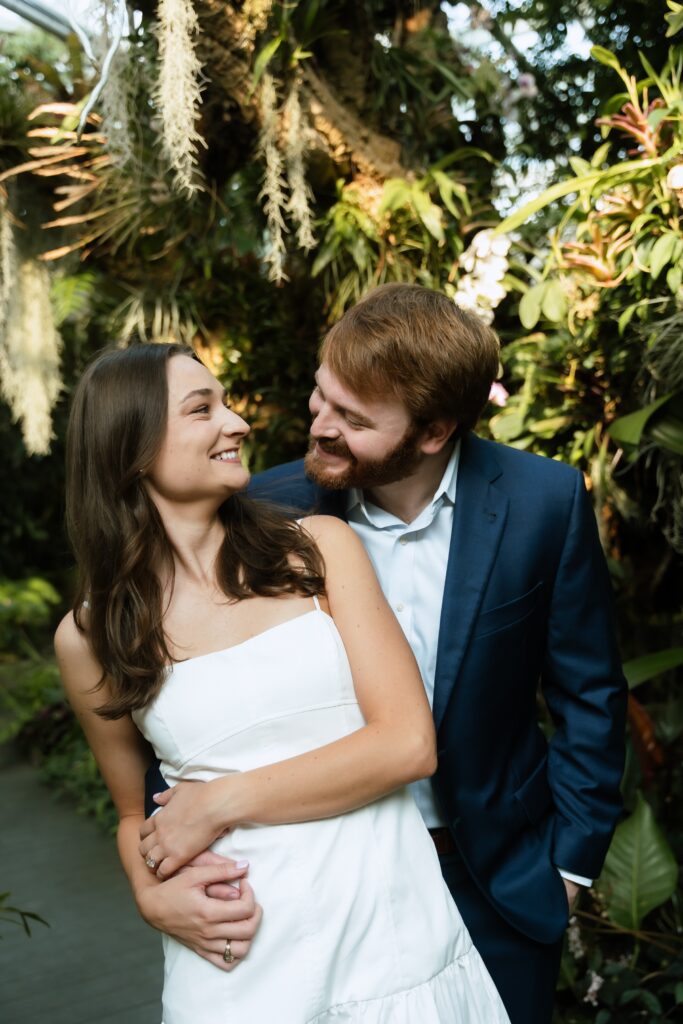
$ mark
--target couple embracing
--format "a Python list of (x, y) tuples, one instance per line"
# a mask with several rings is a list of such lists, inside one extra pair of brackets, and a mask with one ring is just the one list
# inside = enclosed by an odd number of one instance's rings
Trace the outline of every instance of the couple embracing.
[[(56, 648), (65, 685), (118, 808), (120, 854), (143, 917), (165, 934), (164, 1024), (449, 1024), (550, 1024), (563, 935), (576, 891), (598, 875), (619, 813), (626, 694), (614, 638), (609, 580), (583, 478), (566, 465), (482, 440), (473, 431), (498, 370), (499, 343), (491, 330), (436, 291), (398, 284), (381, 286), (347, 312), (325, 337), (311, 400), (311, 446), (304, 460), (268, 470), (251, 483), (237, 456), (248, 426), (224, 404), (224, 390), (189, 350), (174, 345), (140, 346), (101, 355), (83, 376), (74, 398), (67, 448), (67, 514), (81, 576), (74, 606), (57, 631)], [(145, 818), (142, 784), (151, 746), (159, 761), (155, 815)], [(536, 722), (539, 680), (555, 729), (548, 741)]]

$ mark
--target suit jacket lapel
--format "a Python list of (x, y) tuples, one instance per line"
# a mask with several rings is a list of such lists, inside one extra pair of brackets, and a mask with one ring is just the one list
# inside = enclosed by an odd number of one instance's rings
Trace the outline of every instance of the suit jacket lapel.
[(348, 497), (348, 490), (330, 490), (322, 488), (317, 488), (317, 500), (315, 512), (319, 514), (334, 516), (345, 520)]
[(474, 435), (466, 435), (462, 442), (451, 539), (439, 630), (433, 710), (437, 731), (451, 696), (490, 572), (494, 563), (507, 515), (508, 499), (491, 484), (502, 472), (489, 447)]

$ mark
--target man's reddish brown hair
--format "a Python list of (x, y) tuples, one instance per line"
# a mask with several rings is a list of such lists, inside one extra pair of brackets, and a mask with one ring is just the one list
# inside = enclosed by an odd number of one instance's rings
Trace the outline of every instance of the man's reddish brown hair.
[(499, 342), (495, 332), (476, 316), (459, 308), (444, 294), (418, 285), (392, 283), (380, 286), (345, 313), (324, 338), (320, 351), (320, 359), (343, 384), (362, 398), (376, 398), (389, 395), (399, 398), (406, 406), (416, 424), (426, 425), (442, 417), (455, 417), (460, 432), (474, 427), (484, 407), (499, 367)]

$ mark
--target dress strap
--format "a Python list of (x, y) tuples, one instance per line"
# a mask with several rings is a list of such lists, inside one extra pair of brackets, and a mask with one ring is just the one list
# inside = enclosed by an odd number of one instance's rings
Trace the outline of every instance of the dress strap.
[(321, 610), (319, 600), (317, 596), (318, 595), (313, 595), (312, 598), (316, 610), (320, 611)]

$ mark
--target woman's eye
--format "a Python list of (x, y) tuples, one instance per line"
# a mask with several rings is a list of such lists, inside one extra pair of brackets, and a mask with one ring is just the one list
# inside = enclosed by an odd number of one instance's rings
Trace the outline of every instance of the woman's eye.
[(208, 413), (209, 409), (209, 405), (203, 405), (199, 407), (198, 407), (191, 411), (194, 413)]

